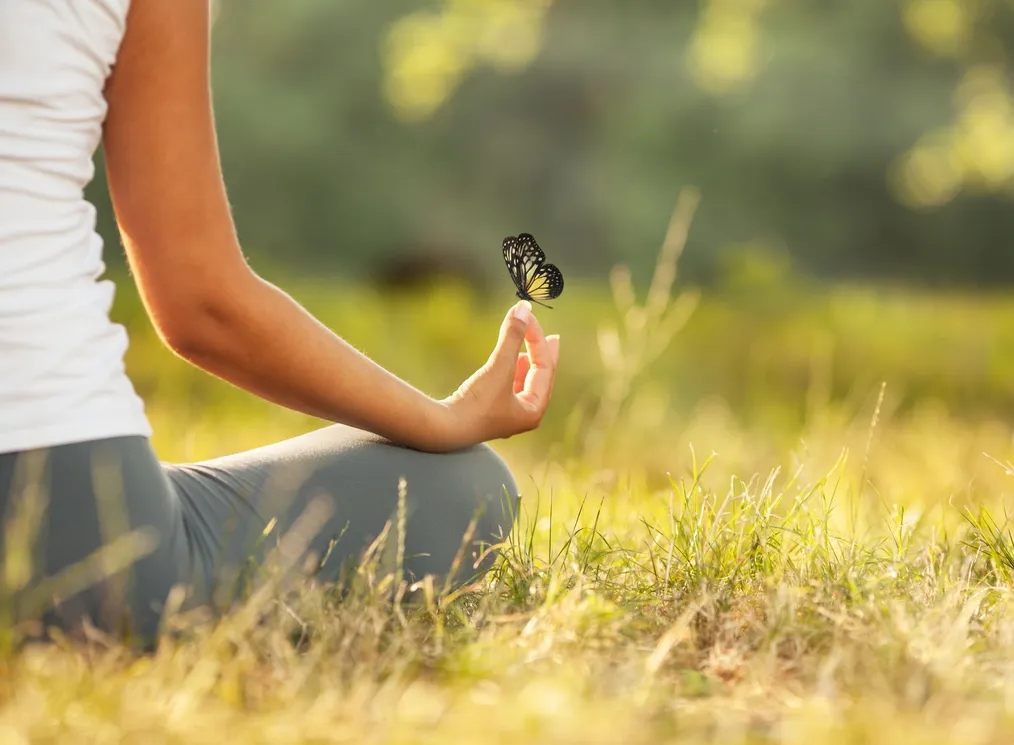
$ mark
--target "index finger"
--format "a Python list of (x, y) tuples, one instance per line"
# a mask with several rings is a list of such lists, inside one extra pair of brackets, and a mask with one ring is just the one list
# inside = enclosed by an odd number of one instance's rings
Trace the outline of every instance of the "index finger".
[(525, 340), (526, 347), (532, 368), (543, 367), (553, 368), (555, 364), (552, 353), (543, 330), (537, 318), (533, 313), (528, 327), (526, 331)]

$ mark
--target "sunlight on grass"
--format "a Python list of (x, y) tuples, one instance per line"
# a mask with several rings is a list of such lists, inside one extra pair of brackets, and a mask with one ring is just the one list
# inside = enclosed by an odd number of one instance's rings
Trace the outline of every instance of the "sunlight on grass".
[[(224, 740), (250, 742), (444, 742), (468, 739), (478, 730), (493, 742), (845, 742), (857, 738), (872, 742), (999, 742), (1014, 733), (1008, 711), (1013, 677), (1010, 579), (1014, 546), (998, 502), (1009, 479), (997, 462), (987, 461), (974, 513), (954, 509), (932, 473), (912, 471), (906, 484), (924, 500), (911, 509), (891, 503), (892, 494), (878, 488), (879, 459), (904, 459), (890, 449), (907, 435), (929, 441), (934, 435), (887, 421), (871, 434), (868, 421), (856, 448), (829, 462), (810, 457), (775, 471), (765, 456), (756, 456), (743, 479), (720, 474), (721, 456), (697, 457), (676, 437), (674, 459), (684, 462), (665, 487), (650, 488), (637, 468), (610, 480), (592, 469), (533, 471), (533, 487), (524, 491), (522, 518), (487, 586), (476, 595), (398, 607), (385, 601), (384, 576), (364, 571), (341, 603), (319, 588), (287, 596), (262, 595), (217, 627), (192, 627), (145, 659), (115, 649), (83, 655), (72, 647), (30, 648), (2, 659), (0, 731), (38, 741), (91, 741), (101, 732), (133, 742), (207, 742)], [(975, 430), (954, 427), (953, 438), (964, 444), (977, 437)]]
[[(366, 555), (342, 595), (311, 584), (292, 592), (270, 579), (220, 623), (179, 613), (154, 655), (138, 656), (111, 642), (24, 645), (6, 620), (0, 657), (0, 742), (217, 742), (766, 743), (1001, 743), (1014, 736), (1014, 530), (1008, 521), (1012, 441), (1007, 415), (1014, 410), (1014, 304), (1005, 298), (928, 296), (864, 287), (813, 288), (785, 274), (747, 272), (700, 297), (675, 279), (675, 261), (684, 231), (677, 219), (647, 300), (618, 268), (611, 297), (576, 283), (543, 323), (562, 334), (563, 356), (552, 410), (542, 430), (497, 444), (518, 475), (522, 513), (493, 570), (481, 583), (453, 594), (425, 580), (411, 589), (384, 557), (400, 557), (398, 521)], [(436, 396), (451, 389), (486, 358), (509, 297), (484, 299), (451, 289), (385, 300), (365, 286), (337, 287), (306, 280), (288, 284), (296, 296), (352, 342)], [(190, 368), (160, 347), (135, 298), (124, 292), (115, 311), (134, 339), (127, 364), (147, 402), (161, 456), (171, 460), (204, 458), (273, 441), (318, 426), (317, 422), (270, 406)], [(19, 583), (19, 564), (6, 563), (6, 585)]]

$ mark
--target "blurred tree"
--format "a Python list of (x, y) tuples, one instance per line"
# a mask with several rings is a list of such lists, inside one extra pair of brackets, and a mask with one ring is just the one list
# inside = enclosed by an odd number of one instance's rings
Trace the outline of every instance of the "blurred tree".
[[(264, 258), (353, 275), (421, 246), (467, 247), (481, 271), (499, 277), (502, 236), (531, 230), (569, 277), (598, 276), (621, 256), (642, 276), (650, 269), (676, 195), (686, 184), (699, 187), (703, 197), (683, 262), (683, 275), (702, 280), (723, 271), (724, 255), (744, 245), (788, 252), (795, 267), (824, 276), (872, 276), (913, 281), (993, 283), (1014, 281), (1014, 253), (1005, 246), (1014, 229), (1014, 101), (1007, 58), (1014, 47), (1014, 3), (1009, 0), (897, 0), (857, 3), (804, 0), (701, 0), (699, 4), (638, 0), (437, 0), (424, 5), (406, 0), (293, 0), (285, 4), (220, 0), (214, 35), (214, 86), (225, 173), (241, 236), (255, 262)], [(102, 209), (102, 230), (109, 240), (115, 236), (101, 178), (88, 191)]]
[(387, 32), (385, 42), (385, 92), (398, 115), (407, 120), (426, 118), (447, 101), (467, 71), (483, 60), (504, 71), (518, 70), (532, 63), (540, 50), (545, 17), (552, 0), (446, 0), (440, 9), (414, 12), (395, 21)]

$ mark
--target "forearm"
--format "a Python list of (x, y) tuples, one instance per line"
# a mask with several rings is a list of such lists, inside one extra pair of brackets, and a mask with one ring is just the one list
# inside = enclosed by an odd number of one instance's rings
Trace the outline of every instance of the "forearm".
[(261, 397), (300, 412), (367, 430), (399, 443), (423, 450), (440, 450), (468, 443), (448, 443), (443, 430), (444, 406), (379, 366), (317, 321), (285, 292), (251, 273), (230, 288), (228, 301), (206, 305), (180, 344), (169, 344), (182, 356), (203, 369)]
[[(217, 376), (273, 402), (332, 421), (347, 423), (421, 450), (448, 450), (533, 429), (540, 421), (551, 393), (559, 343), (546, 338), (527, 305), (518, 304), (505, 319), (497, 347), (489, 361), (448, 399), (438, 403), (381, 368), (326, 329), (283, 292), (255, 276), (242, 257), (222, 179), (215, 132), (209, 78), (209, 17), (207, 0), (148, 0), (131, 4), (123, 39), (104, 93), (108, 108), (104, 126), (105, 157), (111, 194), (126, 253), (146, 307), (161, 336), (174, 351)], [(521, 355), (521, 343), (529, 344), (529, 354)]]

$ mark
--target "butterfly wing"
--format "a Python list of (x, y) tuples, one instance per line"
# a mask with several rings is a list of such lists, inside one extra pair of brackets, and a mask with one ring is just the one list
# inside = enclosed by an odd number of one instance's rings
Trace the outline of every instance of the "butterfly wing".
[(503, 240), (503, 258), (511, 278), (519, 292), (524, 292), (524, 271), (521, 262), (521, 255), (520, 246), (517, 238), (513, 236), (509, 236)]
[(545, 262), (545, 255), (531, 234), (523, 233), (515, 237), (509, 237), (504, 240), (503, 250), (505, 262), (515, 284), (520, 292), (526, 293), (534, 275)]
[(521, 297), (539, 302), (546, 299), (554, 299), (562, 293), (564, 283), (561, 271), (554, 265), (545, 263), (546, 256), (532, 235), (527, 233), (523, 233), (515, 237), (504, 238), (503, 247), (504, 261)]
[(561, 295), (564, 287), (564, 282), (562, 274), (554, 264), (544, 264), (534, 272), (526, 288), (526, 292), (530, 298), (539, 301), (555, 299)]

